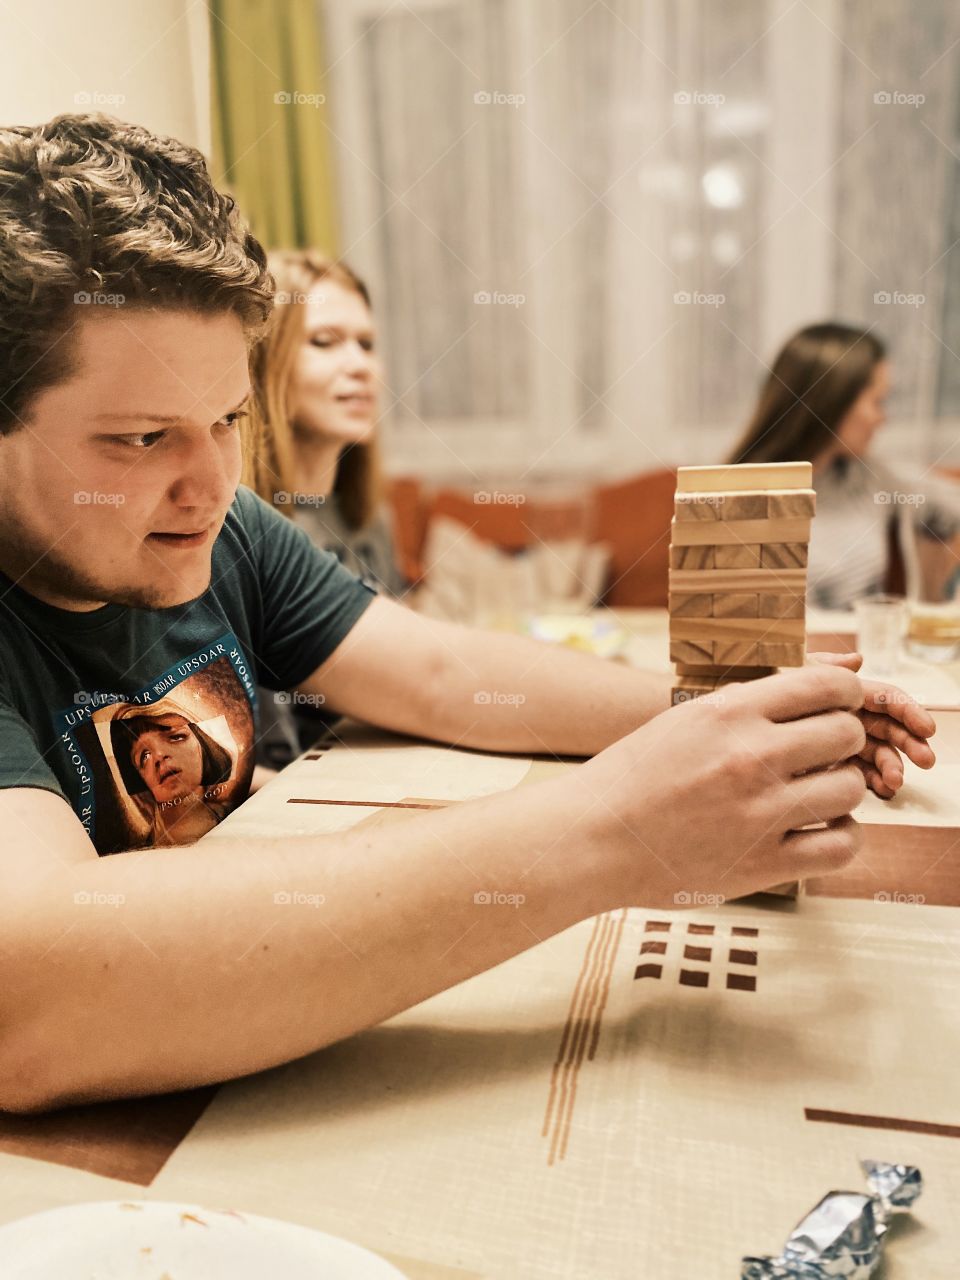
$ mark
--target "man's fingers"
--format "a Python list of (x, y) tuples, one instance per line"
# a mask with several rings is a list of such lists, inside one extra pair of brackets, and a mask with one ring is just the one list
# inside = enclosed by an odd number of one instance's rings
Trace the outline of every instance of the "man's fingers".
[(842, 667), (815, 665), (795, 669), (738, 686), (737, 699), (740, 706), (749, 706), (769, 719), (779, 722), (797, 720), (805, 716), (836, 709), (858, 710), (863, 704), (863, 690), (858, 677)]
[(837, 710), (786, 723), (776, 730), (776, 740), (781, 763), (785, 773), (795, 774), (826, 768), (860, 754), (868, 741), (861, 720), (851, 712)]
[(935, 753), (926, 741), (915, 736), (900, 723), (887, 715), (863, 711), (860, 716), (869, 737), (890, 743), (906, 754), (909, 759), (922, 768), (930, 769), (936, 761)]
[(930, 713), (907, 694), (893, 686), (878, 682), (864, 681), (864, 705), (866, 710), (882, 713), (902, 723), (911, 733), (920, 738), (930, 738), (936, 731), (936, 721)]
[(901, 754), (890, 744), (868, 736), (864, 747), (858, 754), (866, 762), (876, 767), (888, 785), (895, 789), (902, 784), (904, 772)]
[(851, 813), (863, 800), (866, 791), (865, 778), (856, 763), (852, 762), (841, 767), (807, 775), (793, 780), (785, 786), (787, 805), (782, 817), (784, 829), (793, 829), (819, 822), (828, 822)]
[(860, 653), (854, 652), (843, 654), (828, 652), (807, 652), (807, 661), (843, 667), (855, 672), (859, 671), (863, 663), (863, 657)]
[(873, 791), (881, 799), (892, 799), (898, 788), (889, 785), (884, 781), (883, 777), (874, 765), (865, 761), (861, 756), (855, 762), (860, 769), (869, 790)]
[(843, 816), (819, 829), (791, 832), (782, 839), (781, 846), (786, 864), (783, 868), (784, 879), (806, 878), (821, 875), (831, 874), (847, 865), (859, 851), (862, 841), (862, 833), (858, 823), (849, 816)]

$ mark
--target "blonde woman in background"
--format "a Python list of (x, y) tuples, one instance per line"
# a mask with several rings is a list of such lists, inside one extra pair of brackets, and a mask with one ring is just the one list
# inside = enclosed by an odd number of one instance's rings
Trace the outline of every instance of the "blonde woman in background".
[(381, 505), (382, 493), (376, 426), (379, 413), (382, 368), (376, 350), (373, 316), (367, 287), (348, 267), (311, 250), (290, 250), (271, 253), (267, 259), (277, 287), (277, 306), (272, 326), (253, 353), (253, 379), (261, 417), (259, 433), (247, 455), (247, 481), (265, 501), (303, 527), (317, 545), (332, 551), (353, 573), (373, 581), (382, 592), (398, 597), (405, 587), (394, 562), (392, 536)]
[[(245, 451), (245, 481), (267, 502), (306, 531), (315, 544), (335, 554), (346, 567), (387, 595), (400, 596), (405, 586), (395, 564), (391, 532), (383, 508), (379, 450), (376, 435), (382, 374), (368, 289), (351, 269), (312, 250), (285, 250), (268, 254), (268, 264), (277, 284), (276, 307), (271, 327), (253, 352), (252, 369), (258, 419)], [(260, 729), (257, 747), (258, 765), (281, 768), (320, 736), (333, 722), (319, 711), (282, 702), (269, 690), (259, 689)]]

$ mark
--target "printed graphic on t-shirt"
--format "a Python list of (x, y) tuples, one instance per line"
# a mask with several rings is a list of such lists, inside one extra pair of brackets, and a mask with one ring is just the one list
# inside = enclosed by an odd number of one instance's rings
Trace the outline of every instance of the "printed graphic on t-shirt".
[(78, 814), (101, 855), (139, 847), (179, 845), (195, 841), (218, 823), (248, 795), (253, 766), (255, 686), (249, 665), (233, 634), (227, 634), (158, 675), (148, 686), (130, 693), (86, 691), (78, 696), (79, 705), (55, 714), (60, 739), (77, 773), (79, 787)]

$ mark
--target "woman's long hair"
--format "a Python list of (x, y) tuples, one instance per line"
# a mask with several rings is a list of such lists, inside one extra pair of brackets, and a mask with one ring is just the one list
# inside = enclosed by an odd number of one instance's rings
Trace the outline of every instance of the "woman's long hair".
[(869, 331), (829, 322), (806, 327), (794, 335), (777, 355), (745, 434), (728, 460), (732, 463), (756, 463), (790, 461), (816, 461), (835, 441), (842, 420), (869, 382), (876, 367), (887, 355), (883, 342)]
[[(268, 264), (277, 285), (277, 304), (271, 327), (253, 350), (251, 361), (255, 405), (251, 424), (245, 440), (243, 481), (273, 506), (276, 491), (297, 491), (292, 392), (294, 366), (306, 333), (307, 296), (317, 283), (326, 280), (358, 293), (370, 308), (368, 287), (344, 264), (330, 259), (313, 250), (283, 250), (268, 254)], [(381, 476), (378, 444), (374, 435), (369, 441), (346, 445), (340, 455), (333, 488), (344, 523), (353, 530), (370, 523), (381, 502)], [(292, 503), (277, 507), (289, 517), (293, 513)]]

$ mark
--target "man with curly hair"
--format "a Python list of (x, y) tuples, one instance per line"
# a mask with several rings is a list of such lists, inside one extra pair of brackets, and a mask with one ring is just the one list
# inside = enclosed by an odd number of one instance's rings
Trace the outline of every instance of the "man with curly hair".
[[(867, 785), (888, 796), (903, 782), (897, 746), (920, 765), (932, 764), (930, 717), (905, 698), (837, 666), (818, 665), (729, 690), (725, 702), (668, 708), (668, 679), (525, 640), (427, 620), (374, 593), (242, 484), (240, 426), (249, 398), (248, 352), (269, 321), (273, 290), (263, 252), (194, 149), (100, 115), (62, 115), (42, 125), (0, 129), (0, 860), (0, 1107), (19, 1111), (224, 1080), (290, 1060), (391, 1016), (593, 914), (624, 905), (672, 906), (679, 888), (730, 896), (846, 864), (858, 844), (852, 811)], [(593, 757), (566, 776), (384, 827), (323, 837), (206, 840), (107, 855), (117, 766), (105, 753), (128, 750), (94, 718), (115, 702), (147, 709), (172, 691), (196, 724), (230, 719), (240, 801), (250, 780), (256, 684), (324, 699), (327, 708), (398, 732), (485, 751)], [(158, 733), (143, 741), (141, 767), (171, 791), (185, 763)], [(476, 903), (477, 891), (523, 889), (524, 907), (504, 913)], [(323, 894), (323, 911), (280, 906), (296, 891)], [(89, 903), (123, 901), (106, 913)]]

